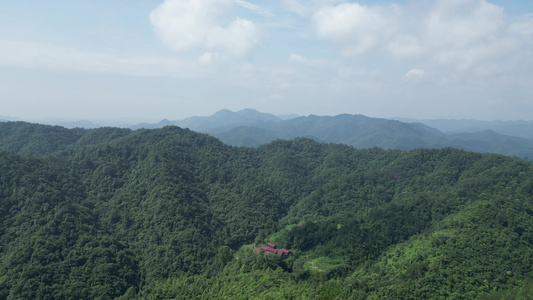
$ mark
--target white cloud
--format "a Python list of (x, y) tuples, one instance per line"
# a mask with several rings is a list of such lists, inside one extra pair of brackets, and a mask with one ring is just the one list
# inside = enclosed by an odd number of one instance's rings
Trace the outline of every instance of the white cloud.
[[(358, 56), (370, 54), (385, 59), (391, 58), (400, 60), (409, 59), (427, 63), (433, 63), (463, 71), (468, 70), (486, 63), (494, 63), (500, 59), (511, 56), (528, 57), (533, 39), (533, 15), (526, 15), (511, 23), (502, 7), (489, 3), (485, 0), (434, 0), (417, 6), (414, 14), (410, 7), (402, 7), (395, 5), (383, 5), (367, 6), (356, 3), (342, 3), (335, 5), (326, 5), (316, 10), (311, 19), (317, 37), (331, 41), (338, 47), (340, 53), (346, 56)], [(302, 2), (296, 0), (286, 1), (296, 6)]]
[[(236, 56), (244, 56), (261, 44), (261, 32), (254, 22), (235, 16), (236, 1), (230, 0), (166, 0), (150, 13), (150, 20), (157, 33), (164, 43), (177, 51), (197, 50), (204, 51), (224, 51)], [(238, 1), (239, 5), (252, 9), (258, 9), (255, 6), (251, 7), (247, 2)]]
[(342, 79), (344, 79), (356, 76), (363, 76), (365, 75), (365, 71), (363, 70), (357, 70), (352, 67), (343, 66), (338, 68), (338, 76)]
[(421, 42), (419, 38), (415, 36), (404, 34), (400, 34), (395, 37), (388, 43), (387, 48), (391, 53), (395, 57), (400, 58), (407, 58), (418, 57), (425, 52), (424, 47)]
[[(477, 67), (492, 69), (493, 73), (497, 69), (486, 64), (497, 65), (502, 71), (507, 68), (502, 65), (503, 60), (511, 64), (513, 60), (504, 59), (510, 56), (519, 56), (526, 49), (525, 44), (532, 38), (527, 36), (528, 29), (532, 24), (528, 25), (526, 21), (510, 23), (502, 7), (489, 3), (484, 0), (436, 0), (425, 21), (425, 47), (431, 55), (433, 61), (446, 66), (452, 66), (459, 70), (465, 71)], [(526, 35), (514, 34), (518, 32)]]
[(198, 59), (199, 64), (202, 65), (210, 65), (214, 63), (221, 62), (225, 61), (225, 57), (219, 53), (205, 52), (205, 53), (201, 55)]
[(343, 0), (283, 0), (283, 4), (285, 8), (289, 11), (297, 14), (303, 16), (309, 16), (313, 14), (322, 7), (329, 5), (334, 5), (338, 4), (343, 3)]
[(309, 10), (308, 9), (304, 3), (301, 2), (303, 1), (297, 0), (285, 0), (284, 3), (285, 7), (290, 11), (291, 11), (300, 15), (304, 15), (308, 13)]
[(251, 10), (257, 13), (266, 17), (273, 17), (274, 15), (272, 12), (259, 6), (254, 4), (247, 1), (239, 0), (235, 0), (235, 3), (240, 6), (247, 9)]
[(395, 21), (399, 13), (398, 6), (377, 6), (373, 7), (365, 6), (355, 3), (344, 3), (336, 6), (327, 6), (322, 8), (315, 13), (312, 18), (316, 33), (318, 37), (331, 40), (340, 45), (343, 54), (349, 56), (362, 54), (368, 51), (378, 44), (381, 39), (389, 37), (396, 29)]
[(171, 58), (163, 58), (152, 56), (128, 55), (122, 55), (88, 51), (67, 47), (49, 44), (43, 44), (13, 41), (0, 40), (0, 65), (9, 66), (33, 68), (60, 69), (73, 70), (87, 72), (99, 72), (121, 74), (135, 76), (154, 76), (177, 77), (196, 77), (201, 76), (201, 70), (195, 67), (194, 64)]
[(505, 16), (503, 12), (503, 8), (486, 2), (485, 0), (437, 0), (427, 19), (427, 36), (430, 43), (437, 46), (450, 47), (467, 47), (473, 44), (483, 43), (492, 37), (496, 37), (501, 34), (505, 24)]
[(292, 63), (302, 64), (305, 65), (319, 67), (327, 66), (328, 64), (326, 60), (320, 59), (313, 59), (303, 56), (292, 53), (289, 56), (289, 61)]
[(504, 53), (505, 44), (503, 40), (496, 43), (485, 45), (473, 45), (469, 47), (461, 48), (444, 48), (436, 50), (433, 56), (435, 62), (445, 65), (450, 65), (459, 70), (465, 71), (468, 70), (484, 61), (489, 63), (494, 60), (500, 55)]
[(529, 37), (533, 36), (533, 14), (528, 14), (515, 23), (511, 24), (509, 28), (510, 33), (515, 34), (519, 34), (525, 37)]
[(438, 0), (429, 14), (426, 23), (426, 30), (427, 47), (431, 49), (434, 54), (433, 58), (440, 63), (451, 65), (464, 70), (468, 69), (479, 62), (496, 56), (504, 50), (506, 41), (505, 33), (507, 24), (503, 8), (489, 3), (484, 0)]
[(421, 80), (425, 73), (426, 72), (422, 69), (411, 69), (405, 74), (404, 79), (407, 81), (416, 81)]

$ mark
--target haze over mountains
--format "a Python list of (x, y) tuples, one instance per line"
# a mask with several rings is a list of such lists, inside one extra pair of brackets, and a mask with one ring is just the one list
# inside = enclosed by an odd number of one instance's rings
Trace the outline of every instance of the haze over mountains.
[[(518, 121), (514, 122), (510, 121), (506, 122), (499, 121), (491, 122), (458, 120), (456, 124), (453, 120), (433, 122), (437, 124), (447, 124), (447, 128), (454, 128), (453, 133), (447, 134), (434, 128), (419, 122), (404, 122), (393, 120), (367, 117), (362, 115), (355, 115), (345, 114), (334, 116), (296, 116), (284, 119), (274, 115), (260, 112), (252, 109), (237, 111), (222, 110), (211, 116), (203, 117), (193, 117), (178, 121), (172, 121), (164, 120), (156, 124), (139, 124), (130, 128), (158, 128), (169, 125), (173, 125), (212, 135), (229, 145), (255, 147), (279, 139), (292, 139), (298, 137), (307, 137), (320, 142), (345, 144), (360, 148), (380, 147), (386, 149), (412, 150), (418, 148), (438, 148), (451, 147), (478, 152), (489, 152), (528, 158), (533, 158), (533, 139), (527, 138), (528, 127), (533, 127), (533, 122)], [(526, 129), (514, 130), (522, 136), (505, 135), (500, 132), (512, 132), (511, 128), (521, 128), (520, 125)], [(477, 132), (472, 129), (473, 124), (479, 124), (481, 130)]]
[[(134, 129), (153, 129), (173, 125), (212, 135), (229, 145), (238, 146), (256, 147), (278, 139), (292, 139), (298, 137), (306, 137), (320, 142), (345, 144), (360, 148), (380, 147), (386, 149), (412, 150), (418, 148), (439, 148), (450, 147), (482, 153), (488, 152), (533, 159), (533, 121), (488, 121), (466, 120), (437, 120), (391, 119), (373, 118), (362, 115), (343, 114), (335, 116), (304, 116), (292, 115), (278, 116), (249, 109), (239, 111), (221, 110), (210, 116), (196, 116), (181, 120), (172, 121), (165, 119), (157, 123), (143, 123), (119, 126)], [(56, 124), (69, 128), (97, 128), (102, 126), (90, 121), (79, 121), (77, 122), (61, 122)]]
[(491, 130), (501, 134), (526, 138), (533, 139), (533, 121), (526, 121), (522, 120), (514, 121), (505, 121), (501, 120), (493, 121), (485, 121), (466, 119), (461, 119), (457, 120), (451, 119), (425, 119), (421, 120), (402, 118), (397, 118), (397, 120), (404, 122), (419, 122), (439, 130), (445, 133), (449, 134), (465, 132), (471, 132), (469, 133)]

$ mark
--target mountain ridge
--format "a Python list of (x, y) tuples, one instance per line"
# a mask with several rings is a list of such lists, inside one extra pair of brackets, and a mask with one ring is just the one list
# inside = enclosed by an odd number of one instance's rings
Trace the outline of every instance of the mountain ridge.
[[(438, 130), (421, 123), (407, 123), (399, 121), (379, 118), (373, 118), (362, 115), (341, 114), (336, 116), (320, 116), (312, 115), (274, 122), (257, 124), (247, 120), (241, 123), (235, 121), (232, 125), (226, 124), (220, 127), (190, 126), (190, 129), (210, 134), (230, 145), (256, 147), (262, 144), (278, 139), (290, 139), (298, 137), (308, 137), (320, 142), (333, 143), (342, 143), (359, 148), (381, 147), (387, 149), (411, 150), (418, 148), (435, 148), (454, 147), (471, 151), (495, 153), (533, 159), (533, 140), (494, 133), (489, 136), (479, 133), (445, 134)], [(205, 117), (201, 120), (207, 120), (211, 117)], [(485, 136), (485, 140), (480, 139)]]
[[(530, 162), (494, 154), (482, 154), (449, 148), (402, 151), (376, 148), (358, 149), (345, 145), (319, 143), (309, 139), (277, 140), (254, 148), (229, 146), (214, 137), (174, 126), (136, 130), (109, 128), (85, 130), (13, 122), (11, 132), (20, 138), (4, 137), (0, 149), (0, 299), (105, 298), (131, 299), (152, 297), (213, 299), (218, 298), (372, 298), (465, 299), (504, 293), (511, 295), (528, 294), (533, 275), (529, 261), (533, 261), (533, 166)], [(254, 254), (253, 245), (271, 242), (293, 252), (288, 258)], [(56, 145), (46, 153), (36, 145)], [(11, 146), (20, 139), (24, 140), (24, 148)]]
[(419, 122), (435, 128), (447, 134), (454, 134), (464, 132), (474, 133), (475, 132), (480, 132), (486, 130), (492, 130), (500, 134), (520, 137), (524, 138), (533, 139), (533, 121), (518, 120), (512, 121), (497, 120), (493, 121), (485, 121), (470, 119), (420, 119), (398, 118), (392, 118), (394, 119), (406, 122)]
[(451, 133), (446, 134), (421, 122), (408, 123), (396, 120), (369, 117), (362, 115), (341, 114), (334, 116), (321, 116), (313, 115), (284, 119), (272, 114), (262, 113), (253, 109), (245, 109), (240, 111), (221, 110), (211, 116), (199, 117), (192, 117), (179, 121), (172, 121), (165, 119), (157, 123), (141, 123), (130, 127), (130, 129), (154, 129), (172, 125), (190, 129), (202, 133), (206, 133), (218, 138), (229, 145), (237, 146), (256, 147), (277, 139), (291, 139), (299, 137), (310, 138), (320, 142), (329, 143), (341, 143), (360, 148), (381, 147), (385, 149), (411, 150), (418, 148), (441, 148), (450, 147), (483, 153), (487, 152), (533, 159), (533, 139), (504, 135), (493, 130), (489, 135), (486, 131)]

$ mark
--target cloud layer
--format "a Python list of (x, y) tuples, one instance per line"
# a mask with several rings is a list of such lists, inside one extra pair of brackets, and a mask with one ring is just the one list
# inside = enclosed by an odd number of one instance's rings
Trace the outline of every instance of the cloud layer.
[[(385, 117), (394, 115), (434, 117), (531, 118), (533, 114), (532, 88), (533, 76), (533, 14), (520, 14), (518, 7), (527, 13), (533, 6), (506, 3), (499, 0), (500, 5), (491, 4), (492, 0), (433, 0), (393, 1), (323, 0), (156, 0), (157, 6), (148, 1), (129, 6), (126, 0), (94, 2), (88, 10), (73, 2), (71, 14), (61, 13), (59, 1), (35, 8), (13, 1), (0, 2), (0, 76), (12, 80), (12, 70), (44, 74), (39, 80), (63, 74), (81, 74), (97, 81), (102, 77), (113, 78), (115, 87), (119, 80), (148, 81), (146, 94), (166, 115), (169, 103), (178, 103), (193, 108), (199, 100), (205, 105), (187, 114), (211, 114), (215, 109), (252, 107), (263, 111), (323, 114), (356, 113)], [(0, 82), (0, 98), (6, 98), (51, 85), (43, 84), (14, 89), (15, 84)], [(79, 94), (94, 94), (94, 98), (105, 98), (106, 89), (94, 88)], [(58, 94), (73, 79), (66, 75), (57, 84)], [(14, 6), (20, 14), (8, 15), (7, 6)], [(117, 93), (116, 99), (126, 99), (130, 96)], [(56, 92), (50, 87), (50, 96)]]
[[(244, 56), (261, 44), (261, 34), (256, 24), (249, 20), (238, 17), (235, 13), (237, 5), (243, 6), (249, 9), (258, 10), (260, 9), (256, 6), (244, 1), (222, 0), (166, 0), (150, 13), (150, 20), (157, 33), (165, 44), (177, 51), (195, 50), (209, 52), (222, 52), (237, 56)], [(262, 11), (265, 15), (268, 12)]]
[(338, 46), (341, 53), (346, 56), (357, 56), (378, 50), (386, 50), (393, 57), (399, 59), (411, 58), (418, 59), (427, 58), (434, 62), (464, 70), (471, 68), (480, 62), (485, 61), (520, 50), (526, 43), (530, 43), (533, 30), (531, 18), (527, 18), (513, 22), (508, 21), (503, 8), (489, 3), (484, 0), (436, 0), (426, 7), (418, 8), (389, 5), (364, 6), (357, 3), (344, 3), (322, 7), (312, 15), (312, 21), (317, 37), (331, 41)]
[(361, 54), (367, 52), (379, 43), (381, 39), (388, 38), (396, 29), (394, 22), (395, 16), (398, 12), (397, 6), (385, 7), (378, 6), (374, 7), (363, 6), (356, 3), (345, 3), (335, 6), (327, 6), (322, 8), (313, 15), (312, 20), (318, 37), (331, 40), (339, 44), (342, 50), (343, 54), (348, 56)]

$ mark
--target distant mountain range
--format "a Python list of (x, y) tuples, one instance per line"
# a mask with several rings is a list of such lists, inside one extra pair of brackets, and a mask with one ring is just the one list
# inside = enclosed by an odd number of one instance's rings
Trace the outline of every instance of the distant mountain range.
[[(455, 126), (452, 120), (435, 120), (435, 124), (441, 124), (439, 128), (448, 128), (449, 134), (421, 122), (404, 122), (397, 120), (374, 118), (361, 115), (342, 114), (335, 116), (302, 116), (284, 119), (272, 114), (262, 113), (252, 109), (237, 111), (222, 110), (210, 116), (204, 117), (192, 117), (179, 121), (172, 121), (164, 120), (155, 124), (140, 124), (130, 127), (134, 129), (145, 128), (150, 129), (173, 125), (212, 135), (229, 145), (255, 147), (279, 139), (292, 139), (298, 137), (306, 137), (320, 142), (345, 144), (360, 148), (380, 147), (386, 149), (412, 150), (418, 148), (438, 148), (451, 147), (478, 152), (488, 152), (533, 159), (533, 139), (525, 138), (527, 130), (519, 129), (521, 125), (527, 128), (533, 124), (524, 121), (510, 122), (495, 121), (491, 122), (458, 120)], [(518, 128), (513, 132), (522, 133), (522, 137), (502, 134), (496, 130)], [(473, 131), (472, 124), (479, 124), (480, 131)]]
[(421, 120), (401, 118), (396, 118), (396, 120), (409, 123), (416, 122), (422, 123), (429, 126), (437, 129), (447, 134), (466, 132), (470, 132), (470, 133), (483, 131), (487, 130), (491, 130), (500, 134), (533, 139), (533, 121), (526, 121), (522, 120), (514, 121), (504, 121), (500, 120), (494, 121), (485, 121), (465, 119), (456, 120), (454, 119), (425, 119)]
[(274, 124), (283, 121), (283, 119), (272, 114), (258, 112), (257, 110), (249, 109), (245, 109), (237, 112), (233, 112), (229, 110), (221, 110), (210, 116), (201, 117), (197, 116), (192, 117), (179, 121), (173, 121), (163, 120), (156, 124), (152, 124), (144, 123), (129, 127), (135, 129), (143, 128), (150, 129), (163, 127), (169, 125), (175, 125), (184, 128), (188, 128), (195, 131), (206, 133), (216, 133), (225, 132), (239, 126), (248, 126), (260, 128), (269, 128)]
[[(278, 139), (292, 139), (298, 137), (306, 137), (320, 142), (345, 144), (360, 148), (380, 147), (386, 149), (412, 150), (418, 148), (439, 148), (452, 147), (481, 153), (488, 152), (533, 159), (533, 121), (487, 121), (465, 120), (425, 120), (403, 119), (394, 120), (368, 117), (363, 115), (342, 114), (335, 116), (302, 116), (292, 115), (278, 116), (251, 109), (245, 109), (240, 111), (221, 110), (210, 116), (196, 116), (177, 121), (163, 120), (157, 123), (142, 123), (128, 127), (134, 130), (143, 128), (154, 129), (172, 125), (211, 135), (229, 145), (238, 146), (256, 147)], [(98, 124), (88, 121), (56, 124), (69, 128), (79, 127), (86, 128), (98, 128)]]

